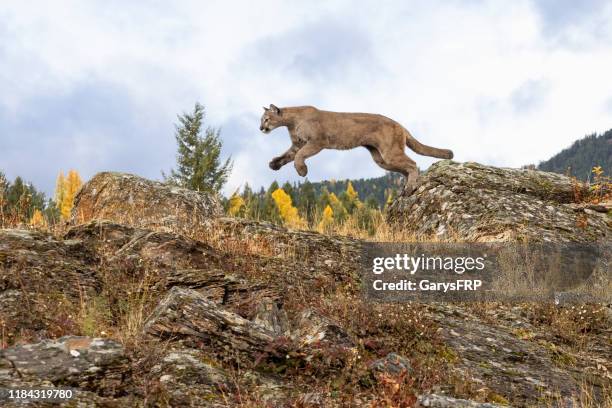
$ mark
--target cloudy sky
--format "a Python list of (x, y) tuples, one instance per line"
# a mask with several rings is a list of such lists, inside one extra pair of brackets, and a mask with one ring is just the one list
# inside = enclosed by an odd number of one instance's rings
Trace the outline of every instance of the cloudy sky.
[[(612, 129), (612, 1), (539, 0), (510, 2), (469, 0), (423, 1), (175, 1), (49, 1), (5, 0), (0, 5), (0, 169), (11, 178), (20, 175), (51, 194), (58, 170), (77, 169), (85, 179), (102, 170), (125, 171), (156, 179), (173, 166), (175, 158), (174, 125), (177, 113), (191, 110), (197, 100), (206, 106), (208, 124), (221, 128), (225, 154), (236, 161), (226, 194), (247, 182), (255, 187), (299, 178), (290, 164), (277, 173), (268, 168), (268, 160), (290, 146), (285, 128), (264, 136), (258, 129), (262, 105), (313, 105), (326, 110), (376, 112), (398, 120), (423, 143), (453, 149), (457, 160), (514, 167), (546, 159), (585, 134)], [(309, 180), (373, 177), (384, 174), (363, 148), (347, 152), (326, 151), (309, 160)], [(411, 153), (423, 169), (433, 160)]]

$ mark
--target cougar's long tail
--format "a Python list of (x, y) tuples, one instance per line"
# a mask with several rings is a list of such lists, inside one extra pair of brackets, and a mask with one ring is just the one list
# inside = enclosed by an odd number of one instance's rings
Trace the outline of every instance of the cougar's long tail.
[(441, 149), (428, 146), (423, 144), (418, 141), (412, 136), (408, 130), (405, 130), (406, 134), (406, 145), (415, 152), (422, 155), (445, 159), (452, 159), (454, 155), (452, 151), (447, 149)]

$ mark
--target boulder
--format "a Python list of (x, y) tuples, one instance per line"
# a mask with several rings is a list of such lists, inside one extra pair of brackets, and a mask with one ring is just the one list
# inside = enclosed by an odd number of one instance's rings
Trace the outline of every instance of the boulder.
[(168, 399), (168, 406), (216, 406), (214, 402), (223, 402), (222, 395), (232, 391), (234, 385), (228, 375), (224, 370), (209, 363), (206, 354), (198, 350), (188, 349), (177, 349), (168, 351), (157, 364), (151, 368), (150, 374), (161, 386)]
[(67, 336), (54, 340), (47, 340), (37, 343), (12, 347), (0, 351), (0, 388), (4, 386), (8, 387), (16, 381), (45, 382), (56, 386), (71, 387), (77, 387), (83, 390), (92, 391), (102, 396), (113, 396), (123, 394), (125, 384), (130, 372), (129, 361), (124, 352), (123, 346), (113, 341), (99, 338), (72, 336)]
[(105, 219), (132, 226), (149, 228), (158, 230), (191, 231), (196, 227), (209, 225), (211, 219), (221, 215), (222, 209), (218, 198), (211, 194), (198, 192), (146, 179), (130, 174), (111, 172), (103, 172), (96, 175), (83, 186), (75, 198), (74, 205), (71, 216), (73, 224), (78, 224), (94, 219)]
[(302, 346), (316, 345), (318, 343), (325, 343), (350, 348), (354, 345), (348, 333), (337, 323), (311, 309), (306, 309), (301, 314), (298, 322), (298, 326), (294, 334), (295, 340)]
[(609, 215), (575, 203), (577, 196), (585, 193), (586, 187), (563, 175), (527, 169), (500, 168), (473, 163), (461, 163), (445, 160), (436, 163), (421, 177), (414, 191), (405, 188), (389, 207), (387, 216), (389, 222), (419, 237), (485, 242), (492, 241), (528, 240), (547, 242), (591, 242), (610, 239), (612, 232), (612, 219)]
[(373, 374), (383, 374), (395, 376), (403, 374), (403, 373), (412, 374), (413, 370), (409, 360), (402, 356), (395, 353), (390, 353), (383, 358), (375, 360), (370, 364), (369, 368)]
[(235, 354), (238, 359), (238, 353), (248, 359), (252, 359), (266, 350), (269, 345), (273, 343), (276, 338), (276, 334), (263, 326), (246, 319), (216, 304), (197, 291), (185, 288), (173, 287), (159, 304), (145, 324), (144, 331), (149, 334), (166, 339), (185, 339), (188, 344), (194, 346), (203, 346), (211, 350), (217, 350), (220, 355), (226, 354)]

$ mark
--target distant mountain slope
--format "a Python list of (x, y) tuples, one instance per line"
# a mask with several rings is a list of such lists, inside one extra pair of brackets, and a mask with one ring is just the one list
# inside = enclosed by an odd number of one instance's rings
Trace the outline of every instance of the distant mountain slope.
[(593, 134), (585, 137), (577, 141), (571, 146), (563, 150), (548, 160), (540, 163), (537, 169), (564, 174), (568, 173), (576, 177), (583, 180), (587, 180), (591, 175), (591, 171), (594, 166), (601, 166), (606, 174), (612, 174), (612, 129), (601, 135)]

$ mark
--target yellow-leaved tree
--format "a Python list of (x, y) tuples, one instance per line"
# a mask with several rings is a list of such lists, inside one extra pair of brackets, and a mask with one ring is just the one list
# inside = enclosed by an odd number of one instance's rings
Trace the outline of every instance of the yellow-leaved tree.
[(240, 210), (244, 207), (245, 203), (245, 201), (238, 193), (238, 191), (237, 191), (233, 193), (229, 200), (228, 213), (228, 215), (233, 216), (237, 216), (240, 212)]
[(274, 200), (284, 224), (291, 227), (304, 227), (305, 223), (299, 215), (297, 208), (293, 206), (291, 197), (281, 188), (279, 188), (272, 193), (272, 197)]
[(36, 209), (33, 214), (30, 220), (30, 224), (32, 227), (39, 228), (46, 228), (47, 226), (47, 222), (42, 213), (39, 209)]
[(55, 198), (56, 204), (61, 214), (62, 219), (66, 221), (69, 217), (74, 204), (74, 198), (82, 185), (82, 180), (76, 170), (70, 170), (65, 178), (63, 172), (60, 172), (57, 179), (56, 184)]
[(345, 207), (348, 213), (352, 214), (356, 208), (360, 208), (362, 204), (359, 199), (357, 191), (354, 188), (351, 182), (352, 181), (348, 181), (346, 190), (341, 196), (341, 201), (343, 201)]
[(339, 223), (344, 222), (347, 217), (347, 211), (344, 205), (333, 192), (329, 194), (329, 200), (333, 213), (335, 220)]
[(351, 182), (352, 181), (348, 181), (346, 191), (348, 198), (350, 201), (354, 201), (358, 200), (358, 194), (355, 190)]
[(317, 228), (319, 232), (327, 232), (332, 228), (334, 221), (333, 215), (333, 211), (329, 204), (327, 205), (324, 210), (320, 221)]

